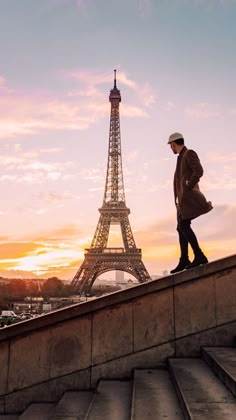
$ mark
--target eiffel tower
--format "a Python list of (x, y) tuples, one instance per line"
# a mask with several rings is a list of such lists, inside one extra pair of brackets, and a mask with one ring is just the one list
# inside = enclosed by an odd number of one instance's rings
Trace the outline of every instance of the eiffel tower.
[[(104, 197), (102, 206), (99, 210), (100, 216), (97, 226), (90, 248), (85, 250), (84, 260), (78, 271), (73, 279), (71, 284), (75, 292), (81, 295), (88, 294), (96, 278), (107, 271), (116, 270), (124, 271), (131, 274), (141, 283), (150, 280), (149, 274), (142, 261), (141, 249), (137, 248), (135, 242), (128, 217), (130, 213), (130, 209), (126, 207), (125, 198), (123, 177), (121, 147), (120, 129), (119, 106), (121, 99), (120, 91), (116, 87), (116, 70), (114, 70), (114, 88), (110, 91), (109, 100), (111, 104), (110, 126), (108, 156), (107, 170)], [(117, 248), (107, 248), (110, 226), (116, 224), (120, 225), (123, 242), (123, 247)]]

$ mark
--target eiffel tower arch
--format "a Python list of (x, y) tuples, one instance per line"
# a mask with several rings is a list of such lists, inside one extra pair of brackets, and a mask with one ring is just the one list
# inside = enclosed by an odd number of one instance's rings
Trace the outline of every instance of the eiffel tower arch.
[[(109, 100), (111, 104), (110, 125), (107, 168), (104, 197), (102, 206), (99, 210), (100, 216), (90, 248), (85, 250), (84, 258), (83, 262), (71, 283), (75, 292), (80, 294), (89, 293), (95, 280), (98, 276), (108, 271), (115, 270), (125, 271), (135, 277), (141, 283), (150, 280), (149, 274), (142, 261), (141, 249), (136, 247), (129, 220), (130, 209), (126, 206), (124, 188), (121, 147), (119, 105), (121, 101), (121, 96), (116, 84), (116, 69), (114, 72), (114, 88), (110, 91)], [(123, 247), (117, 248), (107, 247), (110, 227), (115, 224), (120, 225), (123, 242)]]

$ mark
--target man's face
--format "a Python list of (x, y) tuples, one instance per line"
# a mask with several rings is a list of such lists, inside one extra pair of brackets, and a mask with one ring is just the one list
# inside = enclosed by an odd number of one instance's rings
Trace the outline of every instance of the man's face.
[(175, 142), (171, 142), (170, 145), (171, 148), (174, 154), (177, 154), (178, 152), (178, 146)]

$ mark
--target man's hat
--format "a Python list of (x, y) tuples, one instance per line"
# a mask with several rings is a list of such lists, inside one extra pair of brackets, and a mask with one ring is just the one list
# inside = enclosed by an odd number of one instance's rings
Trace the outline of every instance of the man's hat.
[(177, 133), (174, 133), (169, 136), (168, 143), (169, 144), (174, 141), (179, 139), (183, 139), (183, 135), (179, 133), (175, 132)]

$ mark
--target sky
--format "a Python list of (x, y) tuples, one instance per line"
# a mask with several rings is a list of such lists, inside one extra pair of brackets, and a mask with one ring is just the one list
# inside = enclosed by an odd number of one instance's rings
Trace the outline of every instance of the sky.
[[(176, 229), (176, 214), (173, 196), (173, 176), (177, 160), (167, 144), (169, 134), (177, 131), (183, 134), (187, 147), (197, 152), (205, 172), (200, 182), (201, 190), (215, 207), (211, 212), (193, 221), (192, 226), (210, 262), (236, 253), (236, 87), (235, 78), (236, 0), (7, 0), (0, 0), (0, 264), (0, 277), (46, 278), (54, 276), (69, 280), (73, 278), (84, 258), (84, 249), (89, 247), (95, 231), (104, 194), (108, 148), (110, 112), (109, 93), (113, 86), (113, 70), (117, 68), (117, 85), (121, 93), (120, 118), (122, 153), (126, 203), (131, 211), (129, 218), (137, 247), (142, 249), (142, 259), (151, 276), (176, 267), (179, 257), (178, 239)], [(109, 238), (109, 246), (122, 246), (120, 231), (112, 227)]]

